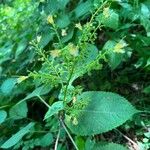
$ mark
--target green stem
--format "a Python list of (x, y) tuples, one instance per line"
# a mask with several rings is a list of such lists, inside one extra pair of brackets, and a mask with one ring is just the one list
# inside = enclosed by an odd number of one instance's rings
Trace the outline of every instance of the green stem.
[(61, 83), (61, 84), (63, 88), (63, 82), (59, 74), (54, 66), (50, 64), (50, 63), (50, 62), (44, 53), (43, 53), (41, 48), (37, 47), (39, 53), (44, 59), (46, 63), (51, 65), (51, 66), (59, 79)]
[(94, 18), (98, 13), (107, 3), (107, 1), (105, 1), (95, 12), (92, 16), (90, 20), (90, 24), (92, 22)]
[(49, 109), (50, 107), (50, 106), (47, 102), (46, 104), (45, 100), (39, 95), (36, 96), (41, 100), (41, 102), (47, 106)]
[(57, 30), (57, 27), (54, 23), (53, 25), (53, 29), (55, 32), (59, 43), (61, 48), (63, 48), (63, 45), (61, 39)]
[(57, 150), (59, 138), (60, 136), (60, 127), (59, 129), (56, 140), (54, 150)]
[(54, 66), (52, 64), (52, 67), (55, 72), (61, 83), (62, 88), (63, 86), (63, 82), (61, 77)]
[(70, 139), (76, 150), (80, 150), (79, 149), (73, 139), (67, 128), (64, 123), (62, 119), (60, 117), (60, 121), (62, 125), (62, 126), (65, 130), (67, 134)]
[(3, 105), (5, 106), (1, 106), (0, 109), (7, 108), (5, 107), (10, 107), (10, 105)]
[(64, 93), (64, 103), (66, 103), (66, 99), (67, 95), (68, 87), (70, 83), (70, 81), (74, 72), (76, 61), (74, 61), (73, 64), (69, 77), (66, 87)]

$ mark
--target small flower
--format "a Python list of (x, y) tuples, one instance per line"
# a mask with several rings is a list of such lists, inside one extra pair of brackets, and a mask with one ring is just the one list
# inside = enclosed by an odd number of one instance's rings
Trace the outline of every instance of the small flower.
[(108, 18), (110, 15), (109, 7), (103, 9), (103, 14), (105, 18)]
[(73, 104), (76, 103), (77, 100), (76, 97), (73, 97), (72, 102)]
[(78, 121), (76, 117), (74, 117), (72, 121), (73, 125), (78, 125)]
[(47, 18), (47, 22), (50, 24), (54, 24), (53, 16), (51, 15), (50, 14)]
[(67, 34), (66, 30), (64, 29), (61, 30), (61, 35), (64, 36), (68, 35)]
[(37, 36), (37, 42), (39, 43), (41, 40), (41, 36)]
[(77, 57), (79, 53), (78, 47), (77, 47), (73, 44), (70, 43), (69, 46), (69, 50), (70, 54), (74, 56), (75, 57)]
[(82, 30), (82, 27), (80, 23), (76, 23), (78, 24), (74, 24), (76, 25), (74, 26), (80, 30)]
[(117, 53), (125, 53), (124, 49), (127, 45), (122, 39), (120, 42), (116, 44), (113, 51)]
[(20, 76), (17, 80), (17, 82), (18, 84), (27, 79), (29, 77), (27, 76)]
[(53, 58), (55, 58), (60, 56), (60, 50), (54, 50), (50, 52), (50, 53)]

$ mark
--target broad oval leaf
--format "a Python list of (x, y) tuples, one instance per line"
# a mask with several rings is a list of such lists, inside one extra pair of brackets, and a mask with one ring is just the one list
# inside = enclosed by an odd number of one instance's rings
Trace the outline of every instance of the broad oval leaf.
[(129, 150), (127, 148), (119, 144), (111, 143), (104, 143), (100, 142), (100, 143), (95, 144), (92, 150)]
[(4, 122), (7, 116), (7, 115), (6, 111), (2, 110), (0, 110), (0, 124)]
[(70, 114), (74, 113), (75, 114), (74, 118), (76, 118), (76, 123), (74, 123), (70, 117), (71, 116), (66, 116), (65, 122), (72, 132), (78, 135), (91, 135), (103, 133), (113, 129), (121, 125), (129, 119), (136, 113), (138, 112), (126, 99), (117, 94), (109, 92), (108, 92), (89, 91), (91, 92), (86, 92), (82, 93), (80, 97), (77, 98), (77, 102), (81, 102), (79, 103), (83, 105), (87, 105), (82, 109), (72, 109), (72, 113)]
[(35, 123), (32, 122), (30, 123), (15, 134), (13, 135), (12, 136), (12, 137), (7, 140), (1, 147), (1, 148), (6, 149), (11, 147), (18, 143), (22, 138), (25, 134), (27, 134), (34, 125)]

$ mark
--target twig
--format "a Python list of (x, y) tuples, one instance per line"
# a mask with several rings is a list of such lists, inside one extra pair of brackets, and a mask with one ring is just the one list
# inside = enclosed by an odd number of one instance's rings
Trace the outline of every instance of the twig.
[(94, 18), (97, 14), (107, 3), (107, 1), (105, 1), (95, 12), (92, 16), (90, 20), (90, 24), (92, 22)]
[(45, 101), (41, 96), (37, 95), (37, 96), (41, 101), (43, 103), (49, 108), (50, 108), (50, 105), (47, 103)]
[(69, 79), (68, 79), (66, 87), (64, 93), (64, 102), (66, 103), (67, 92), (70, 81), (74, 72), (76, 61), (74, 61), (73, 64), (69, 77)]
[(80, 150), (79, 149), (73, 139), (65, 125), (62, 119), (60, 117), (60, 121), (62, 125), (62, 126), (65, 130), (68, 135), (68, 136), (70, 139), (76, 150)]
[(122, 133), (122, 132), (117, 129), (116, 129), (121, 135), (131, 143), (138, 148), (139, 147), (138, 144), (131, 139), (127, 136)]
[(52, 28), (55, 32), (59, 43), (61, 48), (63, 48), (63, 45), (61, 39), (57, 30), (57, 28), (56, 24), (53, 24), (53, 28)]
[(60, 136), (60, 127), (59, 129), (56, 140), (54, 150), (57, 150), (59, 138)]

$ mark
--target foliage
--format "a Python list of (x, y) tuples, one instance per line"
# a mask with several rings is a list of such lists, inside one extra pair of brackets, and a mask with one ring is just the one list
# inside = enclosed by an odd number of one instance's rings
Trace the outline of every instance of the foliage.
[(113, 150), (111, 149), (118, 150), (128, 150), (126, 148), (118, 144), (110, 143), (97, 143), (99, 144), (95, 144), (93, 148), (95, 150)]
[[(133, 128), (138, 141), (134, 141), (140, 147), (144, 149), (149, 149), (149, 132), (148, 127), (150, 123), (148, 118), (150, 106), (148, 100), (150, 92), (149, 88), (150, 54), (149, 48), (150, 44), (150, 2), (147, 0), (136, 0), (132, 1), (128, 0), (74, 0), (41, 0), (37, 1), (31, 0), (8, 0), (0, 4), (0, 25), (1, 29), (0, 34), (0, 84), (0, 128), (2, 132), (0, 134), (0, 147), (3, 149), (21, 149), (26, 150), (41, 147), (64, 150), (69, 148), (72, 141), (72, 147), (76, 149), (83, 149), (87, 150), (94, 149), (103, 149), (125, 150), (127, 146), (127, 142), (121, 142), (116, 138), (107, 138), (107, 134), (111, 134), (121, 129), (125, 134)], [(107, 140), (118, 143), (106, 143)], [(126, 137), (119, 131), (119, 136)], [(126, 146), (119, 145), (120, 143)]]
[[(69, 115), (66, 119), (67, 126), (68, 124), (70, 128), (74, 133), (82, 135), (91, 135), (106, 132), (115, 128), (123, 123), (127, 120), (131, 118), (131, 116), (137, 112), (125, 99), (116, 94), (107, 92), (97, 92), (91, 91), (93, 92), (83, 92), (80, 98), (82, 102), (79, 103), (86, 103), (83, 101), (90, 101), (88, 105), (83, 107), (84, 108), (72, 108), (70, 116)], [(75, 117), (78, 122), (77, 125), (76, 123), (75, 125), (73, 121), (71, 121), (71, 117)], [(76, 105), (77, 101), (74, 105)], [(109, 119), (109, 123), (108, 125), (108, 121)]]

